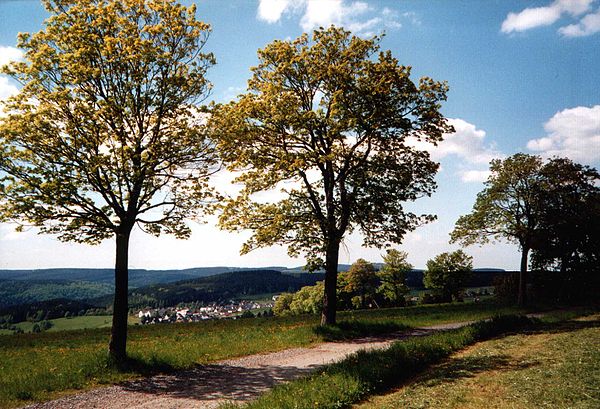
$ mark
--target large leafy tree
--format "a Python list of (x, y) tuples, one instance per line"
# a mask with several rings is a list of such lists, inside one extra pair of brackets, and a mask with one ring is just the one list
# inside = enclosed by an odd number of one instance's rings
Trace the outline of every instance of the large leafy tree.
[(425, 287), (434, 290), (441, 301), (449, 302), (453, 299), (459, 299), (462, 291), (467, 284), (472, 274), (472, 257), (460, 250), (449, 253), (443, 253), (435, 257), (427, 262), (427, 268), (424, 273), (423, 280)]
[(540, 169), (539, 200), (544, 205), (540, 206), (537, 243), (532, 252), (532, 267), (543, 272), (536, 279), (537, 288), (542, 283), (546, 284), (548, 296), (565, 301), (572, 301), (576, 298), (581, 301), (582, 296), (596, 294), (598, 290), (598, 270), (600, 263), (600, 177), (597, 170), (574, 162), (566, 158), (553, 158)]
[[(423, 77), (416, 85), (410, 78), (410, 67), (402, 66), (389, 51), (380, 52), (379, 38), (361, 39), (340, 28), (332, 27), (289, 41), (275, 41), (258, 52), (259, 64), (255, 67), (246, 92), (238, 100), (214, 109), (212, 119), (213, 131), (229, 169), (242, 172), (236, 180), (244, 185), (240, 195), (226, 205), (220, 220), (221, 226), (232, 231), (250, 229), (254, 233), (241, 250), (247, 252), (258, 247), (279, 244), (287, 245), (290, 255), (306, 254), (309, 268), (324, 267), (326, 272), (322, 324), (336, 323), (336, 288), (339, 248), (343, 238), (357, 228), (364, 234), (364, 245), (373, 246), (400, 242), (406, 232), (433, 216), (421, 216), (405, 211), (403, 203), (432, 193), (435, 188), (434, 176), (438, 167), (426, 152), (414, 149), (407, 141), (412, 138), (433, 143), (441, 141), (443, 133), (453, 130), (440, 112), (440, 103), (446, 99), (447, 84)], [(281, 200), (266, 203), (254, 194), (281, 187)]]
[(536, 243), (536, 236), (540, 211), (539, 188), (540, 172), (543, 162), (539, 156), (518, 153), (503, 160), (498, 159), (492, 161), (490, 166), (491, 174), (485, 183), (485, 188), (477, 196), (472, 212), (459, 218), (451, 235), (451, 242), (460, 242), (467, 246), (476, 243), (486, 243), (493, 239), (502, 239), (518, 244), (521, 250), (518, 303), (522, 305), (526, 304), (526, 293), (528, 262), (529, 252)]
[(25, 50), (25, 61), (5, 67), (6, 72), (23, 85), (20, 93), (8, 101), (0, 128), (0, 170), (4, 173), (0, 211), (2, 218), (39, 227), (42, 233), (56, 234), (60, 240), (94, 244), (111, 237), (116, 238), (115, 293), (112, 329), (109, 352), (119, 362), (126, 358), (128, 267), (129, 235), (136, 224), (151, 234), (169, 233), (181, 238), (191, 234), (183, 219), (198, 215), (209, 192), (207, 180), (215, 161), (213, 148), (197, 125), (201, 119), (194, 107), (210, 90), (204, 73), (214, 63), (212, 54), (201, 52), (209, 31), (208, 25), (195, 19), (195, 7), (186, 8), (170, 0), (45, 0), (44, 4), (51, 15), (39, 33), (19, 35), (19, 46)]

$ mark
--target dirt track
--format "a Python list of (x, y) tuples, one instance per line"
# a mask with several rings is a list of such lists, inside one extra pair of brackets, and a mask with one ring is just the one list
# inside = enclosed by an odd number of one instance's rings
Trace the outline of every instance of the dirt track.
[(456, 328), (469, 324), (469, 322), (438, 325), (377, 337), (364, 338), (342, 342), (327, 342), (311, 348), (297, 348), (266, 354), (253, 355), (219, 362), (167, 375), (159, 375), (77, 394), (53, 401), (28, 406), (29, 409), (86, 409), (90, 408), (105, 409), (123, 409), (127, 408), (152, 409), (216, 408), (225, 401), (243, 401), (250, 400), (279, 383), (297, 378), (307, 374), (325, 364), (337, 361), (361, 349), (374, 349), (388, 347), (393, 341), (412, 336), (423, 336), (433, 331)]

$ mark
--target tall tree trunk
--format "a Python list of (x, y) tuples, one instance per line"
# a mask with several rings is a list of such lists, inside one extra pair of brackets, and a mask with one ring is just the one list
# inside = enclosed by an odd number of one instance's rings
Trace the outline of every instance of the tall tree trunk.
[(126, 346), (127, 334), (128, 312), (128, 251), (131, 228), (123, 232), (119, 232), (116, 236), (116, 251), (115, 274), (115, 289), (111, 335), (109, 346), (109, 356), (114, 363), (122, 363), (127, 359)]
[(522, 251), (520, 267), (519, 282), (518, 305), (522, 307), (527, 304), (527, 279), (528, 259), (528, 255), (530, 248), (527, 246), (522, 246)]
[(324, 289), (324, 294), (323, 307), (321, 321), (321, 325), (332, 325), (336, 323), (337, 299), (337, 280), (338, 270), (339, 248), (339, 240), (329, 240), (326, 249), (326, 255)]

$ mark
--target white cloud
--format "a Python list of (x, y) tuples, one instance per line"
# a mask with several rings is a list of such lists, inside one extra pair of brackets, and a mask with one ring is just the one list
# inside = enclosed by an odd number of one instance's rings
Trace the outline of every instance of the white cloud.
[(274, 23), (279, 21), (284, 12), (288, 10), (292, 7), (292, 0), (260, 0), (257, 15), (259, 19), (265, 21), (269, 23)]
[(579, 106), (558, 112), (543, 125), (548, 135), (537, 139), (529, 140), (527, 148), (540, 154), (545, 157), (551, 157), (555, 156), (568, 157), (575, 161), (593, 164), (600, 162), (600, 104), (592, 107)]
[[(486, 180), (489, 175), (489, 170), (487, 166), (492, 159), (503, 158), (505, 155), (498, 150), (493, 143), (486, 142), (486, 132), (478, 128), (473, 124), (459, 118), (449, 118), (448, 121), (454, 128), (456, 132), (449, 134), (445, 134), (443, 141), (436, 146), (424, 142), (414, 141), (408, 141), (410, 145), (422, 150), (427, 150), (430, 154), (432, 159), (436, 161), (440, 161), (453, 156), (460, 160), (460, 166), (462, 169), (457, 172), (463, 182), (482, 182)], [(480, 168), (486, 164), (485, 170)]]
[(12, 61), (20, 61), (23, 57), (23, 52), (19, 49), (14, 47), (6, 46), (0, 46), (0, 67), (7, 64)]
[(501, 153), (494, 148), (493, 144), (485, 144), (486, 131), (479, 129), (473, 124), (459, 118), (449, 118), (449, 122), (455, 129), (454, 133), (444, 135), (444, 140), (436, 147), (431, 150), (432, 159), (439, 160), (450, 155), (455, 155), (467, 162), (473, 164), (487, 164), (493, 159), (503, 157)]
[(581, 19), (577, 24), (573, 24), (562, 27), (559, 29), (559, 33), (567, 37), (579, 37), (591, 35), (600, 32), (600, 8), (594, 13), (588, 14)]
[(482, 182), (486, 181), (491, 174), (491, 170), (467, 170), (459, 172), (462, 181), (467, 183), (476, 182)]
[(501, 29), (502, 33), (522, 32), (533, 28), (551, 25), (558, 21), (564, 15), (569, 15), (575, 17), (589, 11), (593, 0), (555, 0), (547, 6), (530, 8), (526, 8), (518, 13), (510, 12), (502, 24)]
[(327, 27), (333, 24), (338, 26), (342, 26), (360, 36), (370, 36), (385, 29), (397, 29), (403, 26), (400, 20), (407, 20), (416, 25), (420, 25), (420, 21), (415, 13), (411, 12), (400, 14), (388, 7), (380, 9), (363, 1), (331, 0), (260, 0), (257, 13), (257, 19), (270, 23), (278, 22), (283, 16), (292, 14), (301, 15), (299, 23), (303, 31), (309, 31), (319, 27)]
[(0, 77), (0, 101), (4, 100), (13, 95), (14, 95), (18, 92), (18, 88), (13, 84), (11, 83), (7, 77), (1, 76)]

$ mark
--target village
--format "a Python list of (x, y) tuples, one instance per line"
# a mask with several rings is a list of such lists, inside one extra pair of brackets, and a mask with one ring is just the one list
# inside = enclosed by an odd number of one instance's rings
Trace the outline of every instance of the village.
[(164, 308), (147, 308), (140, 310), (137, 314), (141, 324), (173, 323), (196, 322), (214, 319), (228, 319), (249, 318), (272, 315), (273, 302), (261, 302), (241, 300), (239, 301), (229, 300), (229, 303), (212, 303), (205, 306), (195, 307), (183, 306)]

